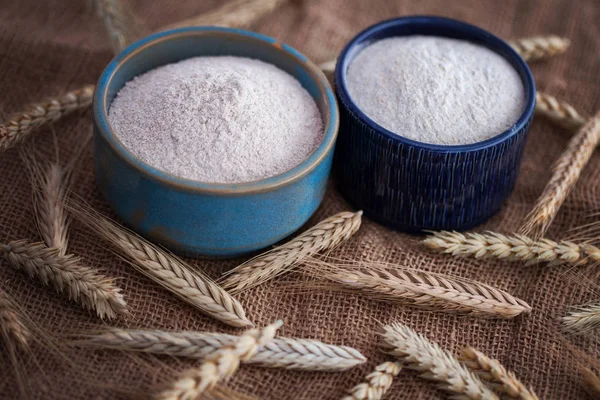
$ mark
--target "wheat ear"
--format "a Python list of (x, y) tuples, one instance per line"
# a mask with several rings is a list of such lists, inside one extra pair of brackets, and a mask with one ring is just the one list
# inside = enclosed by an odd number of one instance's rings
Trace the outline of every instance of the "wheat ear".
[(14, 114), (6, 121), (0, 124), (0, 152), (12, 147), (16, 144), (24, 139), (32, 132), (36, 129), (46, 124), (57, 120), (60, 118), (77, 110), (88, 108), (91, 104), (94, 91), (94, 85), (88, 85), (58, 97), (52, 98), (40, 103), (29, 105), (25, 111)]
[(143, 36), (144, 29), (141, 25), (138, 18), (126, 6), (122, 0), (93, 0), (98, 15), (102, 20), (110, 41), (112, 50), (116, 54), (122, 51), (125, 47), (131, 43), (139, 36)]
[(31, 335), (31, 333), (24, 323), (13, 301), (6, 292), (0, 289), (0, 335), (7, 346), (13, 346), (22, 349), (28, 348)]
[(439, 383), (439, 388), (448, 392), (458, 399), (489, 400), (498, 400), (497, 396), (480, 381), (478, 377), (471, 372), (452, 355), (441, 348), (437, 343), (430, 341), (407, 326), (397, 323), (384, 326), (383, 341), (382, 346), (386, 352), (403, 360), (405, 367), (421, 372), (422, 377)]
[(351, 347), (326, 344), (316, 340), (306, 339), (284, 338), (277, 338), (261, 347), (258, 353), (252, 358), (251, 362), (264, 366), (297, 370), (318, 371), (337, 371), (346, 370), (355, 366), (366, 362), (366, 358), (357, 350)]
[[(79, 340), (74, 344), (115, 349), (125, 351), (131, 351), (201, 359), (223, 347), (230, 346), (237, 340), (237, 336), (220, 333), (196, 332), (189, 331), (177, 332), (114, 329), (104, 333)], [(366, 361), (365, 357), (357, 350), (351, 347), (326, 344), (316, 340), (279, 337), (259, 347), (258, 352), (247, 362), (266, 367), (313, 371), (337, 371), (349, 369)]]
[(462, 350), (460, 359), (465, 365), (481, 379), (489, 383), (497, 392), (502, 393), (511, 398), (525, 400), (538, 400), (537, 395), (518, 380), (512, 371), (507, 371), (496, 359), (491, 359), (484, 354), (471, 347), (467, 347)]
[(244, 28), (249, 26), (262, 17), (272, 12), (288, 0), (236, 0), (227, 3), (215, 9), (191, 18), (163, 27), (162, 30), (166, 30), (190, 26), (199, 26), (212, 25), (230, 27)]
[(235, 293), (252, 288), (276, 277), (296, 266), (303, 260), (321, 251), (332, 249), (349, 238), (360, 228), (362, 211), (355, 212), (341, 212), (320, 222), (303, 233), (285, 244), (252, 259), (231, 270), (222, 285)]
[(582, 376), (583, 380), (584, 386), (586, 390), (592, 397), (597, 399), (600, 398), (600, 377), (590, 369), (581, 367), (579, 371)]
[(374, 371), (367, 375), (365, 382), (359, 384), (351, 389), (348, 396), (344, 396), (342, 400), (381, 400), (390, 388), (394, 378), (398, 375), (402, 368), (401, 362), (384, 362), (376, 367)]
[(576, 265), (600, 262), (600, 248), (589, 244), (580, 244), (568, 241), (557, 242), (547, 239), (536, 240), (521, 234), (506, 235), (494, 232), (478, 233), (471, 232), (465, 234), (457, 232), (442, 231), (433, 233), (422, 242), (431, 249), (438, 252), (462, 257), (483, 258), (494, 258), (512, 261), (524, 261), (527, 265), (539, 262), (547, 262), (553, 265), (564, 264)]
[(600, 111), (594, 118), (590, 119), (570, 141), (567, 148), (557, 161), (551, 178), (537, 202), (534, 208), (529, 214), (521, 228), (520, 233), (537, 237), (543, 236), (557, 214), (559, 209), (579, 178), (582, 171), (589, 161), (596, 147), (600, 141)]
[(127, 24), (122, 11), (121, 5), (121, 1), (117, 0), (94, 0), (95, 6), (98, 14), (102, 20), (111, 43), (114, 54), (118, 53), (126, 47), (128, 42), (127, 35)]
[(282, 326), (282, 321), (278, 321), (260, 330), (255, 328), (247, 331), (231, 344), (220, 349), (208, 355), (200, 367), (187, 371), (174, 383), (172, 387), (158, 394), (155, 399), (166, 400), (174, 400), (195, 399), (202, 394), (213, 389), (219, 381), (226, 381), (235, 373), (239, 366), (240, 362), (245, 362), (251, 359), (257, 352), (260, 346), (264, 345), (274, 338), (276, 331)]
[(235, 327), (246, 327), (253, 325), (246, 317), (244, 309), (239, 302), (226, 291), (202, 273), (194, 270), (182, 260), (102, 216), (88, 207), (70, 202), (73, 213), (84, 223), (93, 228), (95, 232), (107, 241), (139, 271), (183, 300), (216, 319)]
[(21, 153), (22, 158), (29, 171), (34, 193), (34, 201), (35, 215), (41, 236), (44, 242), (48, 247), (57, 249), (59, 254), (64, 256), (67, 252), (68, 240), (68, 221), (65, 206), (66, 197), (67, 173), (55, 162), (44, 165), (37, 160), (37, 158), (31, 150), (23, 150)]
[(55, 163), (51, 163), (42, 178), (40, 189), (36, 201), (36, 214), (42, 237), (47, 246), (58, 250), (58, 255), (65, 256), (67, 252), (68, 240), (68, 224), (67, 215), (64, 208), (66, 197), (65, 174), (60, 166)]
[(86, 309), (94, 309), (99, 317), (113, 318), (119, 315), (127, 315), (127, 307), (119, 288), (115, 286), (112, 280), (96, 273), (93, 269), (81, 265), (79, 258), (70, 255), (60, 256), (57, 249), (49, 248), (41, 243), (30, 243), (25, 240), (17, 240), (4, 244), (0, 244), (0, 250), (6, 259), (13, 268), (24, 271), (31, 277), (36, 277), (45, 285), (51, 283), (60, 294), (66, 290), (70, 299), (79, 303)]
[(570, 39), (560, 37), (553, 35), (549, 35), (547, 36), (538, 36), (514, 40), (509, 42), (513, 49), (518, 52), (525, 61), (535, 61), (545, 59), (564, 53), (570, 45)]
[(581, 306), (579, 307), (562, 318), (564, 330), (574, 334), (584, 334), (599, 328), (600, 326), (600, 304), (591, 304), (593, 305)]
[(513, 318), (521, 314), (530, 312), (531, 308), (528, 304), (504, 291), (482, 283), (424, 271), (405, 268), (399, 266), (373, 263), (363, 263), (351, 262), (347, 267), (341, 267), (330, 262), (324, 262), (317, 260), (309, 260), (306, 264), (306, 268), (315, 276), (331, 280), (345, 288), (354, 290), (364, 295), (384, 300), (397, 302), (440, 312), (457, 312), (476, 316), (492, 318)]
[(535, 110), (536, 114), (543, 116), (560, 126), (565, 128), (573, 132), (576, 132), (586, 123), (587, 119), (578, 113), (574, 107), (567, 103), (559, 100), (548, 94), (538, 91), (536, 94), (536, 101)]

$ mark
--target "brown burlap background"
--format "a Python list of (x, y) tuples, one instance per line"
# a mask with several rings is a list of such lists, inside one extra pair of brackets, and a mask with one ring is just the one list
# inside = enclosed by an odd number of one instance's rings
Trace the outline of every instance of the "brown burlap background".
[[(476, 279), (498, 286), (531, 303), (534, 312), (510, 321), (489, 321), (425, 312), (361, 298), (351, 294), (326, 292), (298, 293), (277, 281), (239, 296), (250, 318), (261, 326), (278, 318), (285, 320), (282, 335), (317, 339), (357, 347), (370, 359), (367, 364), (343, 373), (305, 373), (242, 367), (228, 386), (267, 399), (335, 399), (362, 379), (374, 366), (386, 358), (376, 349), (378, 322), (402, 321), (452, 350), (469, 344), (504, 362), (544, 399), (580, 399), (585, 397), (573, 363), (581, 357), (572, 351), (571, 345), (594, 357), (600, 356), (596, 339), (564, 339), (559, 333), (557, 319), (572, 305), (599, 299), (590, 281), (579, 277), (567, 267), (553, 268), (487, 261), (460, 260), (430, 254), (419, 245), (418, 237), (397, 233), (365, 220), (359, 233), (343, 247), (344, 255), (399, 263)], [(596, 0), (486, 0), (458, 1), (436, 0), (332, 0), (328, 1), (294, 1), (260, 22), (257, 30), (286, 42), (319, 62), (332, 58), (355, 33), (378, 20), (409, 14), (436, 14), (466, 20), (507, 39), (551, 32), (572, 39), (573, 45), (566, 55), (532, 66), (539, 88), (568, 101), (587, 115), (600, 108), (600, 3)], [(0, 120), (30, 102), (94, 81), (111, 58), (109, 42), (88, 0), (3, 0), (0, 11)], [(32, 398), (58, 399), (121, 398), (114, 390), (147, 390), (151, 384), (169, 377), (170, 372), (119, 353), (80, 349), (63, 351), (75, 364), (74, 368), (42, 348), (34, 348), (39, 370), (28, 357), (22, 361)], [(133, 270), (101, 244), (92, 232), (74, 223), (71, 236), (71, 250), (84, 258), (85, 262), (119, 279), (133, 316), (111, 322), (122, 327), (232, 331), (196, 311)], [(516, 230), (550, 176), (551, 165), (565, 147), (570, 134), (538, 118), (533, 125), (517, 187), (501, 212), (480, 228), (510, 233)], [(59, 335), (103, 324), (76, 305), (1, 263), (0, 278), (39, 325)], [(17, 148), (0, 155), (0, 240), (27, 238), (38, 240), (32, 209), (32, 192)], [(585, 215), (600, 208), (600, 154), (595, 154), (548, 234), (559, 239), (570, 228), (589, 222)], [(57, 134), (61, 160), (70, 160), (76, 147), (91, 134), (90, 112), (70, 117), (38, 133), (36, 141), (25, 144), (53, 155), (53, 133)], [(218, 1), (137, 1), (130, 3), (151, 30), (212, 8)], [(110, 213), (95, 187), (90, 144), (78, 163), (72, 190), (103, 212)], [(401, 373), (388, 398), (392, 399), (440, 398), (441, 392), (409, 371)], [(18, 398), (11, 363), (0, 352), (0, 397)], [(309, 224), (349, 207), (331, 185), (324, 203)], [(215, 277), (241, 260), (221, 261), (192, 260)]]

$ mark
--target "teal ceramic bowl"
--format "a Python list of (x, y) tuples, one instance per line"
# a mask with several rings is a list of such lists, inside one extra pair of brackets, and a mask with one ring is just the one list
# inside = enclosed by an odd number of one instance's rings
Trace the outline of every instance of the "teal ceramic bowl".
[[(121, 219), (138, 233), (179, 253), (195, 255), (229, 257), (249, 253), (266, 247), (290, 235), (306, 222), (322, 201), (331, 167), (339, 120), (337, 105), (331, 86), (319, 68), (294, 49), (274, 39), (247, 31), (213, 27), (191, 27), (158, 33), (143, 39), (129, 46), (108, 65), (99, 79), (93, 103), (95, 162), (97, 183), (104, 197)], [(112, 130), (107, 117), (111, 102), (127, 81), (151, 69), (191, 57), (228, 55), (254, 58), (274, 65), (294, 76), (316, 101), (324, 122), (324, 138), (316, 150), (300, 165), (282, 174), (262, 180), (239, 184), (222, 184), (206, 183), (179, 178), (159, 170), (143, 162), (126, 149)]]

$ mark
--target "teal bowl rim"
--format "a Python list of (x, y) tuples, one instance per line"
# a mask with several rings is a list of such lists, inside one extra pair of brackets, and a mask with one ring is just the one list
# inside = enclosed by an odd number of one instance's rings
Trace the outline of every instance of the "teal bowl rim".
[[(337, 101), (328, 80), (319, 67), (302, 54), (293, 48), (275, 39), (261, 34), (238, 29), (208, 26), (188, 27), (159, 32), (144, 38), (128, 46), (109, 63), (100, 76), (94, 96), (93, 105), (94, 120), (100, 133), (116, 153), (131, 166), (142, 173), (163, 184), (181, 190), (212, 195), (241, 195), (274, 190), (298, 180), (307, 175), (319, 165), (333, 149), (339, 128), (339, 113)], [(210, 183), (181, 178), (155, 168), (138, 158), (126, 148), (113, 131), (108, 122), (108, 89), (114, 76), (122, 65), (138, 53), (157, 43), (183, 36), (209, 33), (219, 36), (231, 36), (268, 44), (285, 57), (289, 57), (307, 70), (326, 100), (328, 113), (322, 113), (325, 127), (325, 134), (319, 146), (299, 165), (281, 174), (264, 179), (248, 182), (232, 184)]]

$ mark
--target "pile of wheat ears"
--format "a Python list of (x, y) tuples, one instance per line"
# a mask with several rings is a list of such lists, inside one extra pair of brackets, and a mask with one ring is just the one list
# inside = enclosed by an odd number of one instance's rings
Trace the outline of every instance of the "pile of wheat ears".
[(113, 318), (119, 315), (128, 315), (128, 309), (120, 289), (115, 284), (114, 279), (106, 277), (92, 268), (85, 266), (80, 258), (68, 253), (68, 227), (69, 223), (65, 209), (67, 188), (70, 170), (65, 171), (57, 162), (45, 163), (39, 160), (36, 154), (23, 152), (23, 158), (29, 171), (34, 191), (34, 204), (35, 216), (43, 243), (35, 243), (24, 240), (18, 240), (0, 243), (0, 252), (13, 268), (24, 271), (32, 278), (37, 278), (44, 285), (50, 284), (60, 293), (66, 292), (69, 298), (81, 304), (84, 308), (94, 310), (100, 318)]
[(498, 399), (497, 395), (483, 382), (485, 382), (497, 392), (507, 397), (525, 400), (537, 400), (535, 393), (519, 381), (513, 373), (506, 370), (500, 363), (469, 347), (464, 348), (460, 360), (444, 350), (436, 343), (429, 340), (405, 325), (399, 323), (383, 326), (382, 342), (381, 347), (388, 353), (400, 359), (405, 367), (421, 372), (423, 378), (437, 382), (440, 389), (448, 392), (455, 398), (479, 400)]
[(245, 362), (251, 359), (258, 351), (259, 347), (263, 346), (273, 339), (277, 330), (282, 326), (282, 321), (277, 321), (261, 330), (254, 328), (247, 331), (231, 343), (222, 347), (206, 356), (200, 367), (191, 369), (185, 372), (168, 388), (161, 391), (154, 398), (158, 400), (172, 400), (195, 399), (204, 393), (212, 390), (218, 382), (229, 379), (235, 372), (239, 366), (240, 362)]
[(133, 267), (186, 302), (196, 307), (208, 315), (234, 327), (246, 327), (254, 325), (246, 316), (245, 312), (239, 301), (201, 272), (194, 269), (181, 259), (106, 218), (85, 204), (72, 201), (70, 208), (79, 220), (91, 228), (121, 255), (130, 262)]

